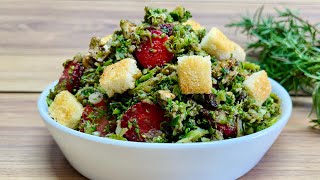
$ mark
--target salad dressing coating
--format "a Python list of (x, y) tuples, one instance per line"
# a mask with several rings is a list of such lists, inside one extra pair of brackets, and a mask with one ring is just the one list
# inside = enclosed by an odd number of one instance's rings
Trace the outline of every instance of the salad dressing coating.
[[(207, 33), (205, 28), (191, 18), (191, 13), (184, 8), (180, 6), (171, 11), (166, 9), (146, 7), (144, 19), (141, 24), (135, 24), (127, 20), (121, 20), (119, 29), (112, 34), (103, 38), (93, 37), (89, 45), (88, 53), (78, 54), (64, 63), (64, 70), (59, 82), (47, 97), (50, 115), (56, 120), (64, 125), (87, 134), (121, 140), (156, 143), (181, 143), (214, 141), (238, 137), (254, 133), (269, 127), (277, 121), (280, 114), (280, 100), (275, 94), (271, 93), (271, 86), (264, 71), (260, 71), (260, 66), (245, 61), (245, 53), (239, 45), (228, 39), (218, 28), (213, 28)], [(82, 108), (77, 108), (71, 113), (78, 116), (64, 116), (69, 113), (67, 109), (71, 102)], [(55, 109), (59, 109), (60, 115), (66, 117), (63, 121), (55, 115)], [(61, 100), (65, 93), (70, 93), (66, 99)]]

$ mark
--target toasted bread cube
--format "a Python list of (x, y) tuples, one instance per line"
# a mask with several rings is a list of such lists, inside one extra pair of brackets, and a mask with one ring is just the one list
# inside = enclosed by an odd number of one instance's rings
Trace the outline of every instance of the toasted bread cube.
[(178, 65), (177, 70), (179, 81), (179, 85), (183, 94), (210, 94), (212, 89), (211, 67), (211, 63), (210, 56), (205, 56), (207, 57), (193, 55), (191, 56), (186, 56), (178, 57)]
[(135, 86), (135, 80), (141, 76), (142, 74), (140, 70), (138, 68), (135, 60), (130, 58), (127, 58), (108, 66), (104, 69), (103, 73), (100, 78), (100, 83), (101, 87), (105, 90), (108, 96), (111, 97), (116, 93), (120, 93), (121, 94), (128, 90), (129, 89), (133, 89)]
[(214, 27), (206, 34), (206, 35), (202, 40), (200, 44), (202, 49), (208, 53), (209, 54), (216, 57), (219, 60), (223, 60), (231, 58), (231, 57), (239, 61), (245, 61), (246, 56), (245, 52), (239, 45), (234, 42), (230, 40), (218, 29)]
[(108, 43), (108, 40), (109, 42), (112, 38), (112, 34), (108, 35), (100, 39), (100, 45), (102, 46)]
[(201, 24), (191, 19), (188, 20), (183, 24), (188, 25), (189, 25), (193, 28), (191, 29), (198, 31), (196, 30), (200, 30), (205, 29)]
[(269, 96), (272, 90), (271, 85), (266, 72), (264, 70), (251, 74), (244, 82), (244, 85), (248, 92), (250, 96), (252, 96), (260, 106)]
[(64, 90), (57, 94), (54, 100), (50, 106), (48, 110), (49, 110), (49, 115), (59, 123), (70, 128), (76, 128), (79, 122), (82, 115), (83, 109), (83, 107), (81, 103), (77, 101), (77, 100), (73, 94), (66, 90)]

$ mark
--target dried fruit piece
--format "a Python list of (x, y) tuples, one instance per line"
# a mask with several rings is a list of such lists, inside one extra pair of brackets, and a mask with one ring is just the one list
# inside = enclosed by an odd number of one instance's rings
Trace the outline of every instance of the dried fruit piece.
[(236, 127), (229, 126), (226, 124), (217, 124), (217, 129), (222, 132), (223, 136), (225, 137), (223, 138), (231, 138), (229, 137), (233, 138), (236, 137), (237, 133), (237, 131)]
[(72, 93), (77, 91), (79, 89), (80, 85), (80, 80), (84, 72), (84, 68), (79, 62), (75, 61), (69, 61), (65, 66), (65, 68), (62, 75), (59, 80), (58, 86), (60, 86), (59, 90), (60, 89), (65, 89)]

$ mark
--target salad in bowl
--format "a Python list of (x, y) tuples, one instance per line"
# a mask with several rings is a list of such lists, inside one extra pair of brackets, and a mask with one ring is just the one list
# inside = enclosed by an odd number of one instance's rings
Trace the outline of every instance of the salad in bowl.
[(127, 20), (120, 20), (120, 28), (113, 33), (102, 38), (93, 37), (89, 45), (88, 53), (78, 54), (63, 63), (64, 70), (59, 80), (47, 96), (48, 114), (57, 122), (69, 128), (91, 135), (120, 140), (154, 143), (183, 143), (216, 141), (244, 136), (266, 129), (276, 123), (281, 113), (280, 99), (277, 95), (271, 92), (272, 88), (266, 72), (260, 69), (258, 65), (245, 61), (245, 52), (239, 45), (225, 36), (218, 28), (214, 27), (208, 30), (191, 18), (191, 13), (182, 7), (178, 7), (171, 11), (164, 9), (146, 7), (144, 19), (141, 23), (134, 23)]

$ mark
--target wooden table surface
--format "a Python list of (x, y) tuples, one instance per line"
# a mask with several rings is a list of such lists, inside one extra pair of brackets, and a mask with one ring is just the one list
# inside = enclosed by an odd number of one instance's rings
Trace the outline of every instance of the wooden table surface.
[[(238, 19), (241, 14), (252, 13), (264, 3), (267, 13), (274, 13), (273, 7), (281, 8), (286, 7), (300, 10), (301, 15), (306, 18), (312, 23), (320, 20), (320, 0), (295, 0), (291, 1), (279, 0), (260, 1), (246, 0), (211, 1), (207, 0), (197, 1), (167, 1), (163, 2), (142, 0), (138, 1), (41, 1), (34, 1), (0, 0), (0, 120), (0, 179), (21, 179), (25, 178), (32, 179), (67, 179), (71, 178), (78, 179), (84, 178), (69, 165), (44, 125), (37, 111), (36, 102), (40, 92), (48, 84), (59, 77), (62, 70), (61, 64), (66, 58), (71, 57), (78, 52), (87, 52), (90, 37), (107, 35), (117, 28), (120, 19), (129, 19), (137, 22), (143, 18), (143, 6), (165, 7), (172, 8), (179, 4), (184, 6), (192, 12), (195, 19), (208, 28), (215, 26), (219, 27), (232, 39), (244, 45), (247, 40), (243, 35), (235, 34), (234, 29), (228, 29), (223, 26), (233, 20)], [(308, 115), (311, 108), (311, 97), (294, 97), (293, 101), (294, 105), (293, 113), (287, 125), (275, 143), (258, 165), (241, 179), (320, 179), (320, 134), (309, 128)]]

